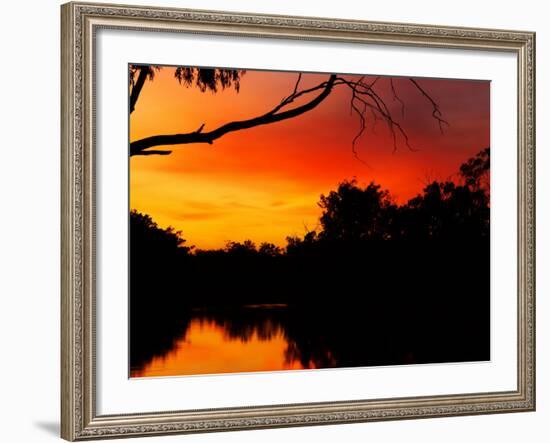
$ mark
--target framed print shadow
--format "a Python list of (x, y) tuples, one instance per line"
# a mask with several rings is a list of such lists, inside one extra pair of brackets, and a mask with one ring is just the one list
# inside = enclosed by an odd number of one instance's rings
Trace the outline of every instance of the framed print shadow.
[(74, 440), (510, 412), (535, 410), (535, 34), (526, 32), (82, 3), (67, 3), (62, 10), (62, 438)]

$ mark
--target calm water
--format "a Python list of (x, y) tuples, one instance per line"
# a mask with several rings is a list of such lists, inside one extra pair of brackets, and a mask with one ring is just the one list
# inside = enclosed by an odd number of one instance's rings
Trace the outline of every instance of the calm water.
[(240, 309), (238, 314), (231, 318), (220, 318), (217, 314), (206, 311), (195, 311), (184, 332), (175, 340), (172, 348), (163, 354), (155, 357), (139, 367), (132, 368), (131, 377), (167, 376), (240, 372), (290, 370), (316, 367), (313, 363), (303, 364), (294, 351), (294, 345), (288, 338), (282, 321), (288, 308), (284, 305), (249, 305)]
[(429, 303), (400, 307), (390, 302), (356, 305), (349, 303), (322, 304), (320, 308), (313, 305), (304, 307), (280, 304), (266, 304), (191, 310), (170, 311), (165, 318), (145, 317), (134, 332), (134, 350), (131, 369), (131, 377), (171, 376), (221, 373), (355, 367), (489, 360), (483, 334), (471, 333), (468, 323), (453, 315), (454, 311), (444, 309), (431, 299)]

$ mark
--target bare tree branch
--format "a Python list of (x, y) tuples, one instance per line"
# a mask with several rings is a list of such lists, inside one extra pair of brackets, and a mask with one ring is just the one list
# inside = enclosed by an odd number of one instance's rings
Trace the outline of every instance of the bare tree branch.
[[(352, 91), (352, 108), (357, 115), (360, 121), (360, 131), (355, 137), (352, 142), (352, 147), (354, 154), (357, 157), (356, 143), (365, 130), (366, 124), (366, 119), (365, 114), (368, 109), (380, 115), (387, 125), (393, 141), (393, 148), (395, 152), (398, 147), (397, 133), (401, 135), (407, 147), (411, 150), (415, 150), (411, 145), (407, 134), (400, 123), (394, 119), (390, 110), (383, 99), (376, 93), (373, 87), (381, 77), (376, 77), (372, 83), (368, 84), (363, 81), (364, 77), (356, 81), (348, 80), (344, 78), (338, 77), (338, 80), (349, 87)], [(355, 104), (355, 100), (363, 104), (363, 109), (359, 109)]]
[(146, 80), (149, 76), (149, 66), (137, 67), (137, 70), (139, 70), (138, 78), (132, 86), (130, 96), (130, 113), (132, 113), (135, 109), (136, 104), (144, 84)]
[[(302, 96), (316, 91), (327, 87), (327, 81), (321, 83), (313, 87), (297, 92), (296, 91), (301, 77), (301, 73), (298, 79), (293, 93), (287, 97), (282, 100), (280, 104), (271, 110), (268, 114), (273, 114), (275, 113), (284, 107), (290, 104)], [(339, 83), (334, 82), (333, 87)]]
[[(211, 144), (217, 139), (228, 133), (263, 125), (269, 124), (292, 118), (314, 109), (318, 105), (330, 94), (337, 78), (336, 75), (331, 75), (328, 80), (312, 88), (295, 93), (290, 96), (279, 105), (261, 116), (241, 121), (236, 121), (228, 123), (208, 132), (203, 132), (203, 125), (196, 131), (189, 133), (164, 135), (160, 135), (149, 137), (130, 143), (130, 156), (141, 155), (148, 149), (156, 146), (190, 144), (191, 143), (206, 143)], [(313, 99), (303, 105), (285, 111), (281, 111), (282, 108), (293, 102), (296, 98), (322, 88), (322, 92)]]
[(146, 156), (151, 155), (168, 155), (172, 153), (172, 151), (168, 150), (146, 150), (148, 151), (143, 151), (140, 155)]
[(390, 84), (393, 96), (393, 100), (396, 101), (398, 101), (401, 105), (401, 114), (403, 118), (405, 115), (405, 105), (404, 103), (398, 95), (395, 88), (394, 83), (392, 78), (390, 78)]
[(302, 73), (299, 73), (298, 76), (294, 89), (293, 94), (296, 94), (302, 77)]
[[(365, 75), (356, 80), (332, 75), (327, 80), (308, 88), (299, 90), (303, 74), (299, 73), (296, 80), (292, 93), (281, 100), (279, 104), (261, 116), (245, 120), (230, 122), (208, 132), (204, 132), (204, 123), (195, 131), (189, 133), (158, 135), (131, 142), (130, 147), (130, 155), (169, 155), (172, 151), (165, 150), (155, 150), (149, 149), (157, 146), (178, 145), (196, 143), (204, 143), (211, 144), (217, 139), (228, 133), (289, 119), (300, 115), (313, 109), (323, 101), (336, 86), (345, 86), (351, 90), (350, 112), (359, 118), (359, 129), (352, 141), (352, 152), (356, 158), (366, 164), (358, 155), (357, 144), (366, 131), (368, 119), (372, 119), (372, 133), (378, 120), (384, 121), (392, 138), (394, 153), (398, 148), (400, 138), (409, 150), (415, 151), (411, 144), (407, 133), (401, 123), (395, 119), (385, 100), (378, 93), (374, 88), (381, 77), (377, 77), (368, 84), (365, 80)], [(140, 71), (136, 82), (131, 79), (131, 113), (146, 79), (151, 77), (151, 67), (146, 66), (135, 68)], [(437, 122), (442, 133), (443, 125), (450, 125), (442, 116), (439, 106), (435, 101), (413, 78), (408, 78), (411, 82), (430, 103), (432, 107), (432, 116)], [(405, 104), (397, 93), (393, 80), (389, 78), (390, 87), (393, 99), (401, 104), (401, 117), (405, 116)], [(289, 109), (288, 108), (295, 100), (321, 90), (319, 95), (302, 105)]]
[(441, 133), (443, 133), (443, 125), (450, 126), (448, 122), (442, 118), (442, 113), (441, 113), (438, 105), (432, 98), (413, 78), (408, 78), (422, 94), (423, 96), (427, 98), (432, 105), (433, 110), (432, 111), (432, 115), (438, 122)]

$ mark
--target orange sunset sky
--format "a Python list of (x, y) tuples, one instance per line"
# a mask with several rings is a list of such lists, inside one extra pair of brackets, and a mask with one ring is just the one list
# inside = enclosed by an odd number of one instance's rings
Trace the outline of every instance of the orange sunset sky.
[[(410, 151), (398, 137), (399, 148), (394, 153), (392, 137), (381, 120), (374, 127), (368, 121), (366, 132), (357, 144), (358, 160), (353, 154), (352, 141), (359, 129), (358, 117), (350, 112), (350, 89), (336, 86), (327, 99), (311, 111), (292, 119), (224, 135), (212, 144), (190, 144), (166, 147), (174, 152), (166, 156), (135, 156), (130, 158), (130, 208), (148, 214), (162, 227), (172, 226), (181, 231), (188, 244), (203, 249), (223, 247), (227, 241), (252, 240), (258, 244), (265, 241), (284, 246), (288, 235), (303, 236), (307, 230), (316, 229), (321, 210), (317, 205), (320, 195), (335, 189), (342, 180), (356, 178), (360, 186), (374, 181), (390, 191), (397, 203), (403, 203), (420, 192), (429, 180), (451, 179), (463, 162), (490, 144), (490, 83), (483, 81), (416, 78), (418, 82), (440, 106), (443, 116), (450, 124), (441, 135), (438, 124), (431, 116), (432, 106), (407, 79), (394, 77), (395, 89), (407, 108), (401, 116), (401, 105), (393, 98), (388, 79), (382, 77), (376, 84), (377, 90), (407, 132), (415, 152)], [(265, 72), (248, 70), (241, 80), (240, 93), (231, 88), (214, 93), (180, 85), (174, 77), (174, 67), (164, 67), (144, 86), (134, 111), (130, 117), (130, 142), (152, 135), (192, 132), (205, 123), (205, 132), (225, 123), (257, 116), (271, 109), (292, 92), (297, 78), (297, 73)], [(303, 74), (301, 87), (312, 86), (326, 79), (327, 75)]]

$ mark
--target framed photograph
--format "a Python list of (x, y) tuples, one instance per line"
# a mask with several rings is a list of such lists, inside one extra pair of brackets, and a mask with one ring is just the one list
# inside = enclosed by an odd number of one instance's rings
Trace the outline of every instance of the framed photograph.
[(82, 3), (62, 5), (62, 438), (73, 440), (527, 411), (535, 410), (535, 34), (526, 32)]

